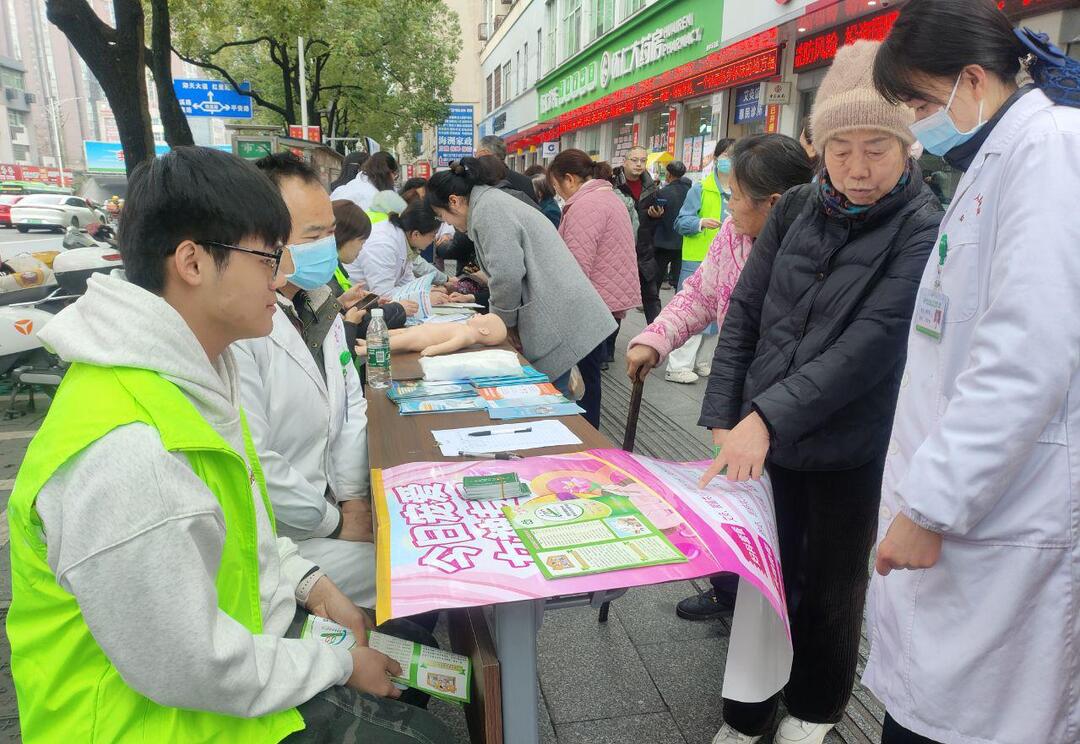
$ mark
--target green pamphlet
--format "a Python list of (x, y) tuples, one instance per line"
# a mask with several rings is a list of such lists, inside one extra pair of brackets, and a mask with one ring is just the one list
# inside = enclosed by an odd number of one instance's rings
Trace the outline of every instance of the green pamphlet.
[(624, 496), (603, 492), (600, 497), (557, 501), (533, 500), (519, 506), (504, 506), (503, 511), (545, 578), (551, 579), (657, 565), (686, 562), (686, 557)]
[[(467, 657), (374, 631), (369, 634), (368, 646), (399, 662), (403, 676), (391, 678), (400, 687), (405, 685), (449, 702), (466, 703), (470, 701), (471, 676), (471, 660)], [(353, 649), (356, 645), (355, 634), (350, 630), (325, 618), (308, 615), (300, 634), (300, 638), (315, 638), (329, 645)]]

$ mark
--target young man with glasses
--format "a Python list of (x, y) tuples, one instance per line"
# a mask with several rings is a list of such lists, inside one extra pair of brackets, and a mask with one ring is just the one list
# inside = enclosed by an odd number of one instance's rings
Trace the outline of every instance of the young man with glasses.
[(304, 609), (347, 626), (362, 637), (367, 624), (363, 613), (287, 539), (276, 537), (260, 464), (238, 401), (236, 364), (229, 346), (237, 340), (266, 335), (272, 328), (280, 246), (290, 233), (289, 214), (272, 184), (245, 161), (209, 148), (180, 148), (137, 167), (131, 177), (120, 243), (127, 278), (92, 276), (85, 296), (55, 317), (39, 336), (70, 365), (40, 430), (29, 447), (8, 505), (12, 569), (12, 601), (6, 622), (24, 742), (87, 741), (359, 741), (355, 729), (373, 737), (376, 716), (409, 733), (390, 741), (435, 740), (442, 728), (423, 712), (401, 703), (356, 693), (398, 697), (387, 675), (399, 672), (396, 662), (364, 646), (349, 651), (297, 636)]

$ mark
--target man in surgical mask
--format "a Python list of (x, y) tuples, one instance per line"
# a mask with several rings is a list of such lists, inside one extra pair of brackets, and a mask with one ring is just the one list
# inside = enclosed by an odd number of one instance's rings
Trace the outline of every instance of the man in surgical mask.
[(338, 265), (334, 213), (330, 197), (313, 170), (289, 152), (264, 157), (255, 164), (276, 184), (290, 213), (292, 229), (280, 270), (287, 279), (279, 294), (271, 335), (234, 345), (240, 380), (240, 397), (262, 464), (279, 535), (294, 539), (302, 556), (312, 561), (359, 606), (372, 608), (375, 601), (375, 566), (367, 460), (366, 403), (348, 345), (340, 312), (364, 290), (359, 286), (335, 300), (327, 285)]

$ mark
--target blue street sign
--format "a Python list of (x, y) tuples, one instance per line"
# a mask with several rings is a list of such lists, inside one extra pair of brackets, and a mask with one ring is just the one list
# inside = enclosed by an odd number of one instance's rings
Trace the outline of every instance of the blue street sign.
[(437, 127), (436, 146), (437, 167), (448, 167), (451, 161), (460, 159), (465, 156), (472, 156), (475, 150), (474, 141), (474, 118), (472, 105), (454, 104), (449, 106), (449, 117)]
[(760, 84), (755, 84), (736, 89), (734, 123), (740, 124), (763, 119), (765, 115), (765, 107), (761, 105), (759, 97), (760, 91)]
[(174, 79), (174, 89), (184, 115), (191, 117), (210, 117), (236, 119), (249, 119), (253, 118), (252, 101), (250, 96), (238, 94), (227, 82), (212, 80)]

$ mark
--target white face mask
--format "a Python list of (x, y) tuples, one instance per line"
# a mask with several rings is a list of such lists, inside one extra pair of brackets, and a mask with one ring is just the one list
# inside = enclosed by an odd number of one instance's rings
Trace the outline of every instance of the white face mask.
[(963, 73), (961, 73), (955, 84), (947, 104), (936, 112), (910, 126), (910, 130), (928, 152), (941, 156), (970, 140), (984, 126), (983, 115), (983, 101), (979, 102), (978, 124), (967, 132), (960, 132), (948, 112), (956, 95)]

